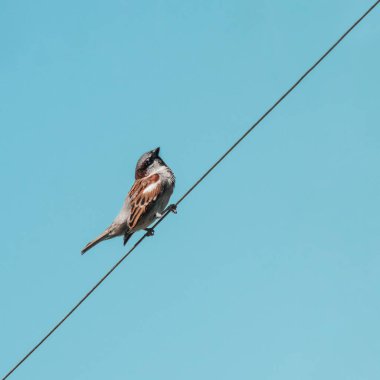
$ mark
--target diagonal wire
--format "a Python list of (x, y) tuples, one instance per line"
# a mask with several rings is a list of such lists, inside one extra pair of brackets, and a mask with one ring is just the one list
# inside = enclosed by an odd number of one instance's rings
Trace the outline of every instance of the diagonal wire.
[[(191, 186), (179, 199), (175, 204), (176, 207), (216, 168), (253, 130), (258, 125), (297, 87), (342, 41), (380, 2), (380, 0), (377, 0), (369, 9), (360, 16), (316, 62), (276, 101), (233, 145)], [(63, 318), (21, 359), (1, 380), (5, 380), (41, 346), (79, 307), (103, 282), (143, 241), (148, 236), (148, 232), (142, 236), (126, 254), (99, 280)], [(169, 207), (163, 215), (152, 227), (153, 229), (157, 226), (168, 216), (171, 211)]]

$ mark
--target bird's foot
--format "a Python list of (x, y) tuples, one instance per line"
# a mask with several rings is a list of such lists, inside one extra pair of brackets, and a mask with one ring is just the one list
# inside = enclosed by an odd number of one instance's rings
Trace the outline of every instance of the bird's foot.
[(156, 218), (160, 219), (160, 217), (161, 219), (163, 215), (162, 214), (157, 212), (156, 214)]
[(169, 205), (167, 209), (169, 213), (170, 212), (174, 212), (172, 213), (177, 214), (177, 206), (176, 204), (173, 204)]
[(151, 237), (149, 236), (154, 236), (155, 231), (154, 230), (153, 228), (146, 228), (145, 231), (147, 232), (146, 236)]

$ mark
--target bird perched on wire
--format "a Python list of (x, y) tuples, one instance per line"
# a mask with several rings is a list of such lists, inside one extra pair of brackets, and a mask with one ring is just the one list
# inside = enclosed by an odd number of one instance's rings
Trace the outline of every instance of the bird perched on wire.
[[(102, 241), (124, 235), (124, 245), (136, 231), (143, 230), (147, 231), (148, 236), (154, 235), (154, 230), (148, 227), (152, 222), (161, 217), (166, 207), (173, 192), (175, 184), (175, 177), (172, 171), (159, 156), (160, 148), (157, 148), (142, 155), (137, 163), (135, 171), (135, 181), (125, 200), (121, 210), (110, 226), (100, 235), (95, 239), (86, 245), (81, 252), (83, 254)], [(169, 206), (170, 211), (176, 212), (176, 205)]]

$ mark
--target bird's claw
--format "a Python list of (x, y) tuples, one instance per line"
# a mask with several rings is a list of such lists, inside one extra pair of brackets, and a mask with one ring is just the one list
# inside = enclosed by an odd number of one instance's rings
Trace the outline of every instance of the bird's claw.
[(172, 205), (168, 206), (168, 212), (174, 212), (172, 213), (177, 214), (177, 205), (175, 204), (170, 204)]
[(149, 236), (154, 236), (155, 231), (154, 230), (153, 228), (146, 228), (145, 231), (147, 232), (146, 235), (146, 236), (151, 237)]

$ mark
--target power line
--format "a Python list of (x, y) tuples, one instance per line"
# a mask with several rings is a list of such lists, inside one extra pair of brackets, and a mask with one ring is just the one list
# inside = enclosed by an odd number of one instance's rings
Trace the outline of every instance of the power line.
[(240, 138), (209, 168), (181, 198), (177, 201), (177, 205), (181, 203), (219, 164), (252, 132), (254, 128), (262, 122), (284, 99), (307, 77), (336, 47), (368, 14), (379, 4), (380, 0), (378, 0), (358, 19), (351, 26), (312, 66), (278, 99)]
[[(380, 2), (380, 0), (377, 0), (367, 11), (350, 26), (345, 33), (341, 35), (337, 41), (293, 84), (255, 123), (214, 163), (183, 195), (175, 204), (176, 207), (216, 168), (253, 130), (258, 125), (297, 87), (342, 41)], [(134, 245), (85, 295), (36, 345), (2, 378), (2, 380), (6, 379), (23, 363), (57, 330), (101, 284), (142, 242), (148, 235), (146, 232)], [(169, 207), (160, 219), (154, 224), (152, 228), (157, 227), (168, 215), (171, 211)]]

